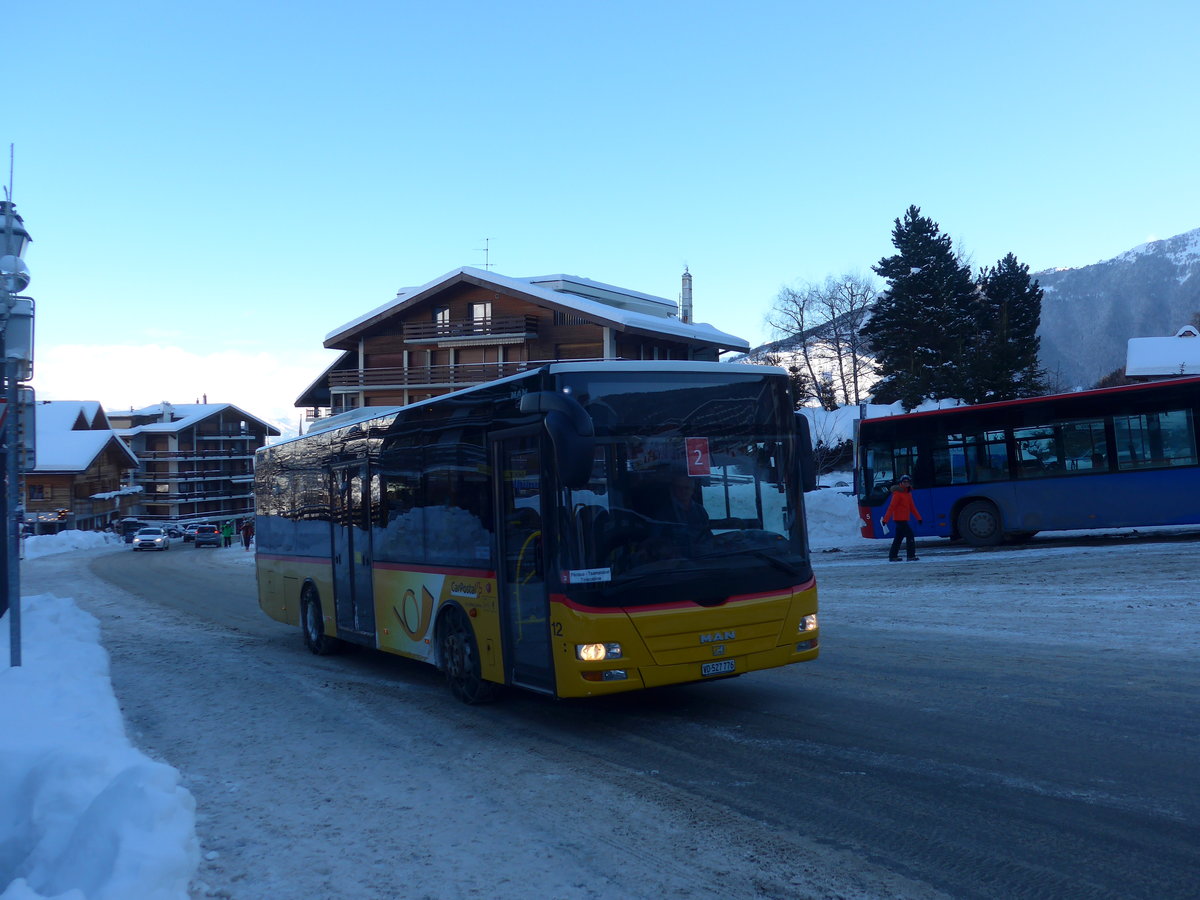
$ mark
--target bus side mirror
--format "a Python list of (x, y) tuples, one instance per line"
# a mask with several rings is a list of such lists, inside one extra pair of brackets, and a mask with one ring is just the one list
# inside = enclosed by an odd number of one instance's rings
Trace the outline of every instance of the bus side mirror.
[(519, 410), (524, 413), (544, 413), (544, 422), (551, 441), (558, 470), (564, 485), (569, 488), (578, 489), (587, 483), (592, 470), (595, 446), (593, 421), (581, 404), (571, 396), (556, 392), (545, 391), (525, 394), (519, 399)]
[(813, 449), (809, 421), (801, 412), (795, 412), (797, 444), (797, 455), (800, 481), (803, 492), (807, 493), (817, 489), (817, 479), (816, 464)]

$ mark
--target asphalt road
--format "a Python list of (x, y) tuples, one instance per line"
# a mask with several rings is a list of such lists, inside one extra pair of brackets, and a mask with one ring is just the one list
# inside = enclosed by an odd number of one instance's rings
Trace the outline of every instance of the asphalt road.
[[(823, 630), (823, 656), (814, 663), (724, 681), (601, 700), (560, 702), (514, 692), (491, 708), (458, 708), (446, 692), (446, 717), (486, 720), (481, 742), (500, 729), (510, 741), (575, 768), (597, 771), (698, 821), (762, 832), (799, 855), (808, 842), (856, 855), (908, 882), (951, 897), (1191, 897), (1200, 893), (1200, 662), (1189, 655), (1101, 650), (1076, 643), (1022, 643), (987, 637), (843, 622)], [(208, 551), (178, 544), (170, 553), (112, 553), (94, 558), (94, 574), (132, 593), (260, 639), (258, 650), (294, 667), (299, 632), (266, 619), (257, 609), (252, 576), (214, 565)], [(386, 698), (397, 681), (428, 687), (433, 676), (429, 667), (369, 652), (321, 661), (321, 679), (336, 671)], [(898, 568), (881, 565), (831, 570), (822, 576), (822, 589), (891, 597)], [(996, 578), (995, 570), (943, 560), (937, 576), (970, 593), (973, 578)], [(1181, 556), (1194, 560), (1196, 547), (1165, 544), (1150, 553), (1175, 554), (1159, 568), (1178, 570)], [(1027, 570), (1040, 564), (1034, 553), (1018, 565)]]

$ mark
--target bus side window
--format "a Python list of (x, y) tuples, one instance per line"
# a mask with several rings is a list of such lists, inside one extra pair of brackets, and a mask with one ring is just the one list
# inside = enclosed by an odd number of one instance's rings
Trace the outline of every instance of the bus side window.
[(1114, 419), (1118, 449), (1117, 460), (1119, 470), (1146, 467), (1163, 467), (1175, 465), (1192, 465), (1198, 461), (1190, 410), (1170, 411), (1118, 417)]
[(382, 476), (383, 531), (378, 541), (376, 551), (377, 558), (393, 562), (425, 563), (426, 559), (423, 507), (425, 502), (421, 480), (422, 452), (416, 448), (406, 448), (389, 456)]

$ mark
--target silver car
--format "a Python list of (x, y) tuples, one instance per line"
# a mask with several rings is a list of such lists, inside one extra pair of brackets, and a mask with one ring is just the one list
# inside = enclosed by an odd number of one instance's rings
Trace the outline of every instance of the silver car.
[(160, 527), (145, 527), (136, 532), (132, 541), (132, 547), (134, 551), (146, 549), (159, 550), (169, 550), (170, 540), (165, 530)]

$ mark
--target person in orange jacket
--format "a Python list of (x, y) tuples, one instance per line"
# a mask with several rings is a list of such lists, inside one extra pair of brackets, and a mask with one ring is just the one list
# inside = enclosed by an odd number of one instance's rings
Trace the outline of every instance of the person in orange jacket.
[(898, 485), (894, 487), (889, 503), (882, 520), (885, 525), (890, 521), (895, 523), (895, 535), (892, 542), (889, 555), (889, 561), (901, 561), (898, 555), (901, 542), (906, 541), (907, 560), (914, 561), (919, 559), (915, 553), (915, 537), (909, 518), (915, 518), (919, 524), (923, 521), (912, 497), (911, 477), (903, 474)]

